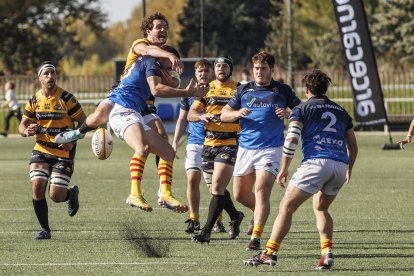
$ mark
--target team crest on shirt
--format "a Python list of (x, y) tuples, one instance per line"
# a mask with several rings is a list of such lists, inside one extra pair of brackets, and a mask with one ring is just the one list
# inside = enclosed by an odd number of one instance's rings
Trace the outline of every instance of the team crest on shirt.
[(274, 88), (270, 89), (274, 92), (278, 92), (280, 90), (276, 87), (272, 87)]

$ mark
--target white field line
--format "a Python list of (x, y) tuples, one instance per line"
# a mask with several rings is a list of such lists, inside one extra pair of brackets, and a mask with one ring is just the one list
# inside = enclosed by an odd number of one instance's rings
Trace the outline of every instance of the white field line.
[(197, 263), (195, 262), (140, 262), (124, 263), (106, 262), (102, 262), (100, 263), (42, 263), (32, 263), (34, 264), (28, 263), (3, 263), (5, 264), (0, 263), (0, 266), (18, 267), (21, 266), (103, 266), (116, 265), (120, 266), (135, 265), (197, 265)]
[[(87, 210), (85, 211), (92, 210), (112, 210), (116, 211), (123, 210), (132, 210), (137, 209), (127, 206), (126, 207), (112, 208), (79, 208), (82, 210)], [(33, 211), (33, 208), (27, 207), (29, 208), (0, 208), (0, 211), (29, 211), (27, 210)], [(152, 209), (159, 210), (167, 210), (167, 208), (156, 207)], [(55, 210), (65, 210), (68, 208), (52, 208)], [(203, 210), (208, 210), (208, 207), (201, 207), (198, 209)]]

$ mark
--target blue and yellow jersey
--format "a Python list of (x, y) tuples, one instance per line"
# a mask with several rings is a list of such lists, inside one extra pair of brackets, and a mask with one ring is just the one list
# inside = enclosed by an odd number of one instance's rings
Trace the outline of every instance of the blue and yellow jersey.
[[(146, 38), (142, 38), (135, 40), (132, 44), (127, 56), (126, 63), (123, 73), (121, 76), (121, 81), (127, 73), (130, 68), (136, 61), (142, 55), (135, 53), (134, 48), (136, 45), (142, 43), (147, 45), (147, 46), (151, 45), (150, 41)], [(152, 95), (148, 98), (147, 103), (147, 105), (154, 105), (155, 99), (156, 98)]]
[(36, 123), (38, 127), (37, 132), (35, 136), (36, 142), (34, 149), (44, 153), (66, 158), (73, 158), (74, 156), (75, 148), (69, 152), (60, 149), (54, 141), (54, 137), (58, 134), (74, 127), (74, 119), (83, 112), (82, 108), (75, 96), (59, 87), (58, 86), (54, 96), (45, 97), (41, 90), (37, 91), (33, 97), (26, 104), (23, 116), (34, 123)]
[(205, 123), (205, 136), (204, 145), (215, 147), (220, 146), (237, 145), (237, 136), (240, 128), (239, 126), (239, 122), (227, 123), (219, 121), (222, 108), (226, 105), (233, 96), (239, 83), (231, 81), (225, 86), (218, 86), (214, 80), (208, 84), (210, 88), (205, 96), (201, 98), (197, 98), (193, 103), (197, 106), (202, 107), (204, 113), (210, 113), (215, 115), (215, 118), (211, 122)]
[(146, 102), (152, 94), (146, 78), (153, 76), (161, 77), (160, 67), (160, 63), (152, 56), (145, 55), (137, 59), (122, 79), (118, 86), (112, 90), (110, 96), (108, 97), (111, 101), (120, 105), (126, 108), (132, 109), (139, 113), (146, 107)]
[(248, 82), (247, 84), (239, 86), (234, 96), (228, 103), (231, 108), (237, 110), (243, 108), (247, 108), (252, 112), (247, 116), (240, 119), (241, 132), (239, 138), (239, 146), (246, 149), (259, 149), (282, 146), (284, 142), (284, 120), (278, 117), (275, 112), (276, 108), (282, 108), (286, 109), (288, 107), (292, 109), (302, 102), (296, 95), (292, 88), (279, 82), (272, 80), (268, 86), (256, 86), (254, 81)]

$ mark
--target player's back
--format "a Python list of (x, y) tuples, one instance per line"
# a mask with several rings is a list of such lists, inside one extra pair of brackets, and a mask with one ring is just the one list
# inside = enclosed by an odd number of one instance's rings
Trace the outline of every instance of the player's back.
[(345, 109), (329, 99), (325, 96), (314, 96), (306, 102), (301, 104), (293, 110), (290, 119), (291, 121), (297, 119), (303, 123), (302, 138), (302, 148), (304, 160), (318, 158), (322, 158), (331, 159), (348, 163), (345, 135), (346, 131), (353, 127), (351, 118)]

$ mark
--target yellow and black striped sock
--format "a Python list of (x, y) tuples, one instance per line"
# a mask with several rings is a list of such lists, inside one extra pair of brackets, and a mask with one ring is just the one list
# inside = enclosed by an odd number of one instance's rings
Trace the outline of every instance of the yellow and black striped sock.
[(199, 221), (199, 213), (190, 213), (190, 219), (194, 221)]
[(141, 181), (145, 165), (146, 160), (147, 159), (135, 153), (131, 159), (130, 164), (131, 185), (131, 195), (142, 195), (141, 186)]
[(267, 244), (266, 245), (266, 254), (270, 255), (271, 254), (275, 252), (278, 252), (280, 247), (280, 243), (278, 243), (272, 240), (268, 240)]
[(159, 164), (158, 169), (158, 173), (160, 180), (161, 186), (161, 190), (163, 195), (171, 195), (172, 193), (171, 188), (172, 184), (173, 168), (173, 164), (172, 162), (168, 162), (162, 159), (161, 158)]
[(259, 225), (255, 224), (253, 230), (251, 238), (253, 238), (260, 239), (264, 229), (264, 225)]
[(333, 240), (327, 239), (321, 239), (320, 241), (321, 255), (325, 254), (326, 253), (330, 250), (331, 250), (332, 246), (333, 246), (332, 241)]
[(223, 216), (221, 212), (216, 221), (218, 222), (222, 222), (223, 218)]

